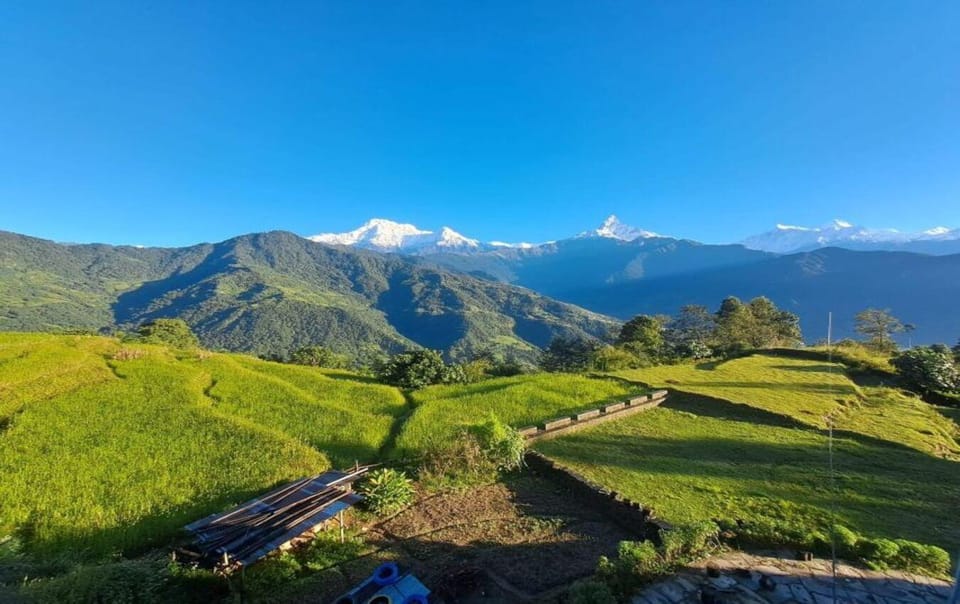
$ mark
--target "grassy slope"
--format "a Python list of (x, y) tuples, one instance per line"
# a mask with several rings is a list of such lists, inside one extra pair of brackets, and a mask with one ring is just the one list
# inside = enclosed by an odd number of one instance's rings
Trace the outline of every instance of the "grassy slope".
[(493, 413), (501, 420), (516, 427), (528, 425), (588, 408), (603, 402), (622, 398), (628, 394), (641, 391), (618, 380), (589, 378), (584, 376), (560, 374), (537, 374), (490, 380), (464, 386), (433, 386), (413, 393), (412, 397), (417, 409), (405, 424), (398, 438), (398, 452), (410, 454), (420, 450), (434, 439), (439, 440), (450, 437), (461, 427), (482, 423)]
[[(282, 366), (235, 355), (215, 355), (201, 360), (196, 353), (174, 352), (158, 346), (129, 346), (108, 338), (0, 333), (0, 421), (0, 536), (16, 530), (32, 550), (43, 552), (66, 551), (97, 556), (113, 551), (134, 549), (166, 539), (191, 520), (244, 499), (279, 482), (312, 473), (341, 462), (362, 452), (369, 461), (391, 431), (394, 416), (402, 412), (405, 400), (397, 390), (368, 383), (345, 372), (329, 372)], [(142, 359), (112, 360), (119, 348), (142, 350)]]
[(652, 507), (663, 518), (678, 520), (705, 518), (775, 519), (821, 529), (828, 521), (832, 500), (828, 468), (828, 438), (822, 427), (824, 414), (836, 410), (838, 419), (835, 447), (839, 489), (838, 514), (842, 523), (868, 534), (925, 541), (955, 550), (960, 543), (960, 524), (954, 511), (960, 506), (960, 449), (953, 438), (957, 427), (929, 406), (888, 389), (867, 388), (862, 391), (823, 362), (788, 360), (779, 357), (755, 356), (710, 367), (674, 366), (632, 371), (621, 375), (656, 386), (669, 386), (698, 394), (674, 394), (664, 408), (537, 445), (538, 449), (594, 479)]

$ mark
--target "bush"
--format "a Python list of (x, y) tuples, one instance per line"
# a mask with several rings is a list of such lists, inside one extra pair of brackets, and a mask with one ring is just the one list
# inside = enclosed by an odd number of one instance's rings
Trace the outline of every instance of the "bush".
[(941, 391), (946, 392), (954, 392), (960, 389), (960, 370), (955, 364), (952, 352), (944, 346), (916, 348), (904, 352), (893, 358), (892, 363), (902, 377), (912, 386), (923, 392)]
[(713, 521), (703, 521), (674, 526), (671, 530), (663, 531), (661, 535), (662, 541), (661, 547), (664, 558), (669, 562), (680, 562), (698, 557), (713, 548), (716, 544), (719, 531), (718, 527)]
[(906, 540), (895, 540), (899, 549), (896, 561), (896, 567), (912, 571), (924, 572), (943, 576), (949, 574), (951, 569), (951, 562), (949, 553), (941, 548), (931, 545), (926, 545)]
[(619, 543), (617, 559), (612, 561), (605, 557), (600, 558), (597, 573), (608, 585), (617, 598), (622, 601), (629, 600), (637, 588), (661, 575), (666, 574), (708, 553), (714, 547), (718, 534), (718, 525), (709, 521), (677, 525), (670, 530), (661, 532), (662, 545), (658, 548), (652, 541), (624, 541)]
[(372, 471), (359, 486), (358, 491), (365, 498), (364, 502), (367, 508), (379, 515), (388, 515), (399, 511), (408, 506), (413, 502), (415, 494), (412, 481), (404, 473), (388, 468)]
[(862, 539), (858, 541), (857, 551), (860, 558), (868, 564), (872, 569), (883, 570), (888, 568), (892, 565), (896, 565), (900, 548), (898, 544), (894, 541), (887, 539), (877, 538), (879, 539)]
[(838, 551), (842, 555), (851, 555), (856, 553), (859, 537), (855, 532), (840, 524), (834, 524), (832, 527), (832, 535), (835, 540)]
[(334, 369), (346, 368), (349, 364), (346, 356), (337, 354), (322, 346), (309, 346), (296, 350), (291, 354), (289, 362), (293, 364)]
[(525, 440), (516, 429), (500, 421), (495, 415), (491, 415), (489, 419), (483, 424), (474, 428), (473, 432), (477, 437), (484, 454), (491, 464), (501, 471), (509, 471), (520, 468), (523, 464), (526, 447)]
[(576, 583), (570, 588), (567, 599), (570, 604), (615, 604), (617, 601), (609, 587), (606, 583), (596, 580), (583, 580)]
[(191, 348), (199, 345), (199, 340), (186, 322), (180, 319), (156, 319), (142, 325), (138, 331), (141, 340), (147, 343), (163, 344), (176, 348)]
[(381, 382), (402, 388), (417, 389), (430, 385), (445, 383), (464, 383), (466, 379), (466, 374), (461, 366), (447, 366), (440, 353), (432, 350), (416, 350), (395, 355), (386, 362), (375, 367), (375, 373)]

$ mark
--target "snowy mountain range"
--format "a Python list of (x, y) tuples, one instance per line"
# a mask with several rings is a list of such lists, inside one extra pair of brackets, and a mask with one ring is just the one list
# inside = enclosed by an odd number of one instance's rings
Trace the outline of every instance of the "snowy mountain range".
[[(920, 232), (906, 232), (893, 229), (871, 229), (838, 219), (819, 227), (808, 227), (778, 224), (774, 230), (746, 238), (740, 244), (749, 249), (780, 254), (787, 254), (813, 250), (825, 247), (837, 247), (865, 251), (907, 251), (940, 255), (960, 252), (960, 229), (940, 226)], [(508, 243), (501, 241), (480, 242), (445, 226), (436, 231), (425, 230), (413, 225), (376, 218), (347, 233), (328, 233), (309, 236), (310, 240), (323, 243), (356, 247), (375, 251), (413, 255), (451, 254), (472, 255), (477, 253), (504, 250), (531, 250), (557, 242), (533, 243)], [(669, 237), (628, 225), (612, 214), (598, 228), (583, 232), (569, 239), (586, 239), (593, 238), (631, 242)]]
[[(326, 233), (306, 237), (312, 241), (329, 244), (350, 246), (382, 252), (421, 255), (440, 253), (450, 253), (469, 254), (500, 249), (529, 249), (555, 242), (535, 243), (508, 243), (500, 241), (482, 242), (465, 236), (444, 225), (438, 232), (421, 229), (411, 224), (400, 223), (375, 217), (355, 230), (343, 233)], [(612, 214), (596, 229), (579, 234), (577, 238), (599, 237), (624, 241), (661, 237), (655, 233), (624, 224)]]
[[(782, 254), (813, 250), (824, 247), (839, 247), (860, 250), (915, 251), (926, 251), (931, 254), (937, 243), (960, 242), (960, 229), (952, 229), (945, 227), (937, 227), (916, 233), (904, 232), (894, 229), (873, 229), (855, 225), (849, 222), (837, 219), (821, 227), (807, 227), (778, 224), (774, 230), (747, 238), (741, 242), (746, 248)], [(939, 246), (945, 248), (944, 253), (957, 246)], [(932, 248), (926, 250), (918, 248)]]

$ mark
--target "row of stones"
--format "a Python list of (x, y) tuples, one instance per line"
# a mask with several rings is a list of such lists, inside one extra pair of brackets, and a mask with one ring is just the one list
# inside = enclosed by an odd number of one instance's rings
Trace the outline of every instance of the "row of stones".
[(566, 427), (572, 424), (589, 421), (637, 407), (657, 406), (669, 393), (665, 390), (657, 390), (648, 395), (642, 395), (620, 402), (608, 404), (597, 408), (588, 410), (572, 415), (546, 421), (536, 426), (523, 427), (519, 430), (520, 434), (526, 438), (533, 438), (544, 433)]

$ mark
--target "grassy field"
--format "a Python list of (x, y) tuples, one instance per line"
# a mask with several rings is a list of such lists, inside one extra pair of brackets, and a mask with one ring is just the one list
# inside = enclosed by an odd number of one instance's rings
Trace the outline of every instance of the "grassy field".
[(412, 397), (416, 406), (413, 414), (404, 425), (397, 442), (396, 454), (415, 454), (434, 440), (442, 440), (450, 437), (463, 427), (480, 424), (493, 414), (506, 423), (518, 427), (565, 415), (609, 401), (622, 399), (630, 394), (646, 390), (615, 379), (600, 379), (577, 375), (557, 374), (536, 374), (489, 380), (470, 385), (432, 386), (413, 393)]
[[(620, 373), (624, 377), (648, 384), (678, 389), (660, 409), (535, 445), (537, 449), (587, 476), (653, 508), (661, 518), (678, 521), (710, 518), (753, 521), (786, 532), (796, 529), (821, 530), (828, 525), (835, 500), (839, 522), (867, 535), (916, 540), (936, 544), (955, 552), (960, 545), (960, 455), (955, 424), (932, 407), (890, 389), (859, 387), (825, 363), (759, 355), (713, 365), (659, 367)], [(836, 418), (835, 461), (837, 472), (836, 497), (831, 486), (825, 418), (830, 413)]]
[(348, 373), (279, 365), (244, 356), (173, 351), (163, 347), (123, 344), (112, 338), (0, 333), (0, 536), (16, 534), (30, 551), (45, 554), (68, 552), (79, 557), (96, 558), (112, 552), (131, 551), (168, 539), (185, 523), (261, 492), (274, 484), (342, 464), (375, 460), (407, 402), (399, 391)]

